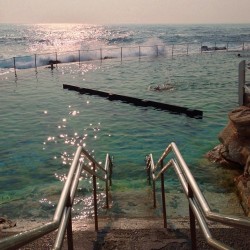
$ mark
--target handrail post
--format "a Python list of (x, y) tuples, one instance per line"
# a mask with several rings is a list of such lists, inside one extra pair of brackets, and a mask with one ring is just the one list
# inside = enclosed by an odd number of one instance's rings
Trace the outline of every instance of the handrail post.
[(69, 218), (67, 224), (67, 238), (68, 248), (69, 250), (73, 250), (74, 249), (73, 244), (73, 239), (72, 224), (72, 213), (71, 215), (72, 208), (71, 210), (72, 206), (70, 196), (68, 193), (68, 199), (67, 204), (68, 202), (67, 206), (70, 207)]
[(109, 170), (109, 186), (112, 186), (112, 181), (113, 167), (113, 158), (109, 158), (110, 163)]
[(148, 184), (151, 185), (151, 169), (150, 164), (151, 160), (149, 156), (147, 157), (146, 158), (146, 162), (147, 176)]
[(155, 184), (155, 180), (153, 180), (153, 207), (156, 208), (156, 191)]
[[(192, 246), (192, 250), (196, 250), (197, 249), (196, 238), (196, 229), (195, 220), (195, 216), (189, 203), (189, 212), (190, 226), (191, 242)], [(191, 199), (193, 199), (193, 192), (191, 187), (189, 183), (188, 184), (188, 197)]]
[[(164, 174), (162, 171), (161, 176), (161, 185), (162, 201), (162, 206), (163, 216), (164, 224), (164, 228), (167, 228), (166, 210), (165, 194), (164, 179)], [(163, 169), (163, 159), (161, 162), (161, 169)]]
[(107, 210), (109, 207), (109, 203), (108, 190), (109, 190), (108, 186), (109, 180), (109, 175), (107, 170), (106, 177), (105, 185), (106, 187), (106, 206)]
[(151, 185), (151, 179), (150, 168), (148, 165), (147, 168), (148, 166), (147, 170), (148, 180), (148, 184)]
[[(96, 185), (97, 187), (96, 182), (96, 177), (97, 176), (93, 175), (93, 188), (94, 204), (94, 209), (95, 225), (95, 231), (98, 231), (98, 225), (97, 210), (97, 193), (96, 190), (97, 192), (96, 188), (97, 189)], [(93, 171), (96, 172), (96, 167), (94, 161), (93, 164)]]

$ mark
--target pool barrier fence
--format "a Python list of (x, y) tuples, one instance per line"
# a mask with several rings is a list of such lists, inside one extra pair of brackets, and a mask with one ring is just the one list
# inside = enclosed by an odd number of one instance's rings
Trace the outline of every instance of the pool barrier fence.
[(150, 57), (169, 56), (173, 57), (179, 55), (186, 55), (221, 51), (230, 52), (240, 52), (250, 50), (250, 41), (245, 42), (215, 42), (214, 44), (202, 42), (203, 43), (181, 43), (161, 45), (144, 45), (134, 46), (114, 47), (96, 48), (70, 51), (52, 52), (21, 56), (14, 56), (13, 58), (1, 59), (0, 62), (0, 68), (13, 68), (16, 74), (17, 69), (37, 68), (42, 66), (55, 65), (62, 63), (67, 63), (76, 62), (80, 63), (86, 61), (99, 60), (101, 61), (109, 59), (117, 59), (121, 61), (127, 58), (133, 58), (137, 57), (140, 59), (143, 57)]

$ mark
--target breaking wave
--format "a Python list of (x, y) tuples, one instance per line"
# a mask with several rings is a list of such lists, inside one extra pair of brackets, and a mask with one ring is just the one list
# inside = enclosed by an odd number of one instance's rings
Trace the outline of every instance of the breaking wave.
[(19, 56), (7, 59), (0, 59), (0, 68), (8, 68), (25, 69), (32, 68), (49, 65), (52, 63), (54, 64), (59, 63), (64, 63), (79, 62), (95, 60), (118, 59), (123, 59), (131, 57), (138, 57), (149, 56), (153, 57), (166, 54), (166, 50), (165, 46), (161, 45), (153, 45), (155, 46), (148, 45), (143, 46), (125, 47), (114, 47), (95, 49), (81, 50), (65, 52), (55, 53), (38, 54), (23, 56)]

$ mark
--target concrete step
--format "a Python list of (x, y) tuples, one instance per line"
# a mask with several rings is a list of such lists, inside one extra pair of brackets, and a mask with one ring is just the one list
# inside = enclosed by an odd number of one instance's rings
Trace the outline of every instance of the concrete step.
[[(92, 249), (99, 250), (110, 250), (114, 249), (119, 250), (150, 250), (187, 249), (191, 249), (191, 242), (189, 225), (189, 221), (188, 217), (182, 218), (181, 217), (168, 219), (167, 224), (167, 229), (163, 228), (163, 220), (160, 218), (151, 217), (145, 218), (103, 218), (99, 218), (99, 228), (98, 232), (94, 232), (94, 223), (90, 221), (86, 221), (82, 223), (78, 220), (73, 222), (74, 240), (74, 249), (81, 250), (88, 250)], [(250, 231), (241, 229), (233, 228), (214, 222), (208, 222), (211, 233), (214, 238), (222, 242), (235, 249), (250, 249), (250, 240), (249, 235)], [(213, 249), (206, 242), (198, 226), (197, 227), (197, 249)], [(65, 241), (63, 249), (67, 249), (67, 242)]]
[[(189, 222), (188, 218), (174, 218), (168, 219), (168, 225), (167, 229), (163, 228), (163, 223), (162, 219), (154, 218), (111, 218), (103, 217), (99, 219), (99, 231), (95, 233), (93, 220), (80, 219), (73, 221), (73, 227), (74, 249), (79, 250), (110, 250), (114, 249), (119, 250), (143, 250), (148, 249), (152, 250), (177, 249), (191, 249), (191, 242), (190, 237)], [(235, 249), (250, 249), (250, 243), (249, 230), (236, 229), (213, 222), (208, 222), (212, 236), (216, 239), (226, 244)], [(56, 232), (44, 236), (40, 239), (33, 242), (22, 248), (22, 250), (35, 249), (37, 250), (52, 249), (56, 236)], [(206, 242), (197, 225), (197, 249), (212, 249)], [(19, 232), (24, 231), (26, 227), (22, 227), (20, 223), (18, 223), (16, 228), (14, 228), (0, 232), (0, 238)], [(67, 241), (66, 238), (62, 249), (67, 249)]]

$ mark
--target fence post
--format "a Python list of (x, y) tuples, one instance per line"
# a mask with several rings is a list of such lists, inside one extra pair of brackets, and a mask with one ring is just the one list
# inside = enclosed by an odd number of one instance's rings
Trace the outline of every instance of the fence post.
[(189, 45), (188, 43), (187, 46), (187, 54), (188, 56)]
[(102, 48), (100, 48), (100, 59), (102, 62)]
[[(165, 194), (164, 179), (164, 174), (162, 171), (161, 176), (161, 186), (162, 200), (162, 204), (163, 216), (164, 224), (164, 228), (167, 228), (166, 210)], [(163, 169), (163, 160), (161, 160), (161, 169)]]
[(227, 41), (227, 45), (226, 49), (228, 52), (228, 47), (229, 43)]
[[(98, 220), (97, 215), (98, 217), (97, 212), (97, 191), (96, 193), (97, 189), (96, 191), (97, 187), (96, 182), (96, 177), (97, 176), (93, 175), (93, 188), (94, 204), (94, 209), (95, 225), (95, 231), (98, 231)], [(95, 174), (96, 172), (96, 167), (94, 162), (93, 164), (93, 170)]]
[(13, 63), (15, 75), (16, 79), (17, 79), (16, 66), (16, 61), (14, 56), (13, 58)]
[(123, 54), (122, 47), (121, 48), (121, 62), (122, 60)]
[[(196, 250), (197, 249), (196, 242), (196, 232), (195, 217), (191, 207), (189, 203), (189, 213), (190, 225), (191, 241), (192, 246), (192, 250)], [(189, 182), (188, 185), (188, 195), (189, 199), (193, 199), (193, 192), (191, 188)]]
[(245, 87), (245, 60), (244, 60), (239, 63), (238, 80), (238, 93), (239, 106), (245, 105), (244, 104)]
[(139, 45), (139, 60), (141, 56), (141, 50)]
[(156, 52), (158, 58), (158, 45), (156, 45)]
[(13, 58), (13, 66), (16, 71), (16, 61), (14, 56)]
[(55, 53), (56, 57), (56, 65), (57, 63), (57, 52)]
[(202, 54), (202, 41), (201, 43), (200, 51)]
[(172, 56), (173, 58), (174, 48), (174, 43), (172, 46)]
[(80, 57), (82, 55), (80, 54), (80, 50), (78, 51), (79, 59), (79, 65), (81, 61)]
[(37, 62), (36, 57), (36, 53), (35, 55), (35, 68), (37, 68), (37, 63), (36, 60)]
[(243, 41), (242, 49), (244, 52), (245, 48), (244, 43)]

